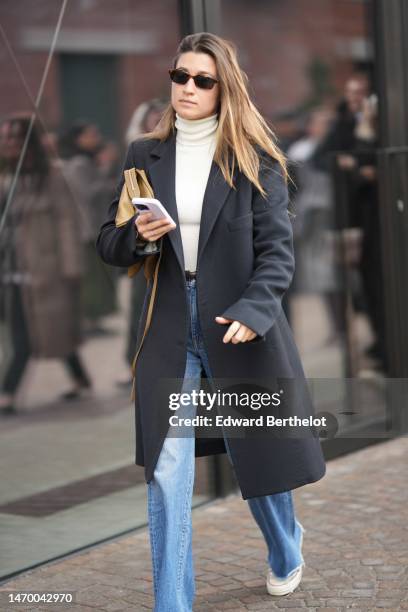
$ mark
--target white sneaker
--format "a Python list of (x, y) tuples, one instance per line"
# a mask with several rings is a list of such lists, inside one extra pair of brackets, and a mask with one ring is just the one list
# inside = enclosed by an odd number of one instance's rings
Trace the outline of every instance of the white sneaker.
[[(302, 563), (299, 567), (294, 570), (287, 578), (278, 578), (274, 573), (271, 568), (269, 568), (266, 582), (266, 587), (269, 594), (275, 596), (281, 596), (289, 594), (295, 590), (301, 581), (303, 572), (303, 567), (306, 563)], [(300, 544), (302, 550), (304, 528), (302, 530)]]

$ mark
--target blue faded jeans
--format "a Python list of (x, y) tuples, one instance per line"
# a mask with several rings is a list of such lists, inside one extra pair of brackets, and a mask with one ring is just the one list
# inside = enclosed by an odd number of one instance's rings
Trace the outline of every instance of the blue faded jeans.
[[(152, 479), (148, 484), (148, 515), (155, 601), (154, 612), (192, 612), (195, 595), (194, 564), (192, 549), (192, 522), (191, 511), (195, 466), (195, 442), (194, 427), (185, 426), (171, 426), (160, 453)], [(301, 548), (301, 535), (304, 529), (295, 516), (291, 491), (247, 499), (249, 508), (264, 537), (268, 553), (265, 559), (277, 577), (285, 578), (304, 563)], [(187, 293), (191, 322), (187, 348), (187, 359), (182, 392), (187, 393), (200, 389), (202, 367), (208, 379), (212, 378), (197, 314), (196, 280), (187, 280)], [(194, 417), (197, 407), (194, 403), (179, 407), (177, 416)], [(228, 440), (224, 437), (229, 459), (232, 465), (232, 460), (228, 445)]]

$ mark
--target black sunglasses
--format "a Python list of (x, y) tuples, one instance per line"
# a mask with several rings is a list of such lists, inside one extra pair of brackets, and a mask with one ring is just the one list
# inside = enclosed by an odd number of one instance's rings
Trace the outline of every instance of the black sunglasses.
[(186, 84), (190, 78), (193, 78), (195, 85), (199, 88), (208, 90), (213, 88), (215, 84), (219, 82), (219, 81), (210, 77), (198, 74), (194, 76), (183, 70), (179, 69), (171, 69), (167, 72), (169, 72), (170, 78), (174, 83), (179, 84)]

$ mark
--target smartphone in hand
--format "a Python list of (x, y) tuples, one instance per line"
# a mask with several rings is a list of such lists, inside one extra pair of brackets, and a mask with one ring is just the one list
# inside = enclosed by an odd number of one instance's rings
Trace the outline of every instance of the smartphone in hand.
[(164, 219), (168, 220), (175, 228), (176, 224), (170, 215), (161, 203), (160, 201), (154, 198), (136, 198), (136, 197), (131, 200), (136, 211), (141, 213), (145, 212), (149, 212), (153, 214), (151, 221), (155, 221), (159, 220)]

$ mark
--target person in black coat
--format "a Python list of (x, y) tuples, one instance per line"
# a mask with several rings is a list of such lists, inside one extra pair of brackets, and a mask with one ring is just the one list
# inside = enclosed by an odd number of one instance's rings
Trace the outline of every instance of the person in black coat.
[[(195, 592), (192, 547), (191, 510), (195, 456), (227, 453), (242, 493), (264, 536), (268, 550), (267, 591), (274, 596), (292, 592), (300, 582), (303, 570), (302, 539), (304, 529), (295, 514), (291, 490), (324, 477), (325, 464), (316, 427), (316, 418), (293, 336), (282, 308), (282, 298), (291, 281), (294, 268), (292, 227), (289, 215), (286, 162), (272, 132), (249, 98), (246, 75), (239, 66), (234, 44), (205, 31), (185, 37), (179, 45), (170, 74), (172, 82), (171, 100), (155, 130), (130, 144), (123, 169), (143, 169), (155, 195), (173, 220), (153, 220), (150, 213), (136, 214), (119, 225), (116, 218), (125, 189), (123, 175), (97, 240), (98, 253), (106, 263), (127, 268), (155, 252), (160, 258), (153, 313), (148, 333), (144, 335), (153, 283), (149, 281), (138, 332), (139, 353), (135, 376), (136, 464), (144, 466), (148, 492), (148, 514), (151, 542), (156, 610), (192, 610)], [(203, 397), (200, 378), (207, 378), (213, 395)]]
[(344, 210), (342, 207), (344, 200), (340, 201), (337, 212), (337, 224), (340, 230), (346, 227), (359, 227), (362, 231), (361, 257), (358, 268), (361, 278), (364, 299), (357, 295), (353, 295), (355, 310), (363, 308), (368, 316), (375, 339), (372, 345), (366, 349), (367, 355), (374, 360), (371, 368), (386, 372), (388, 367), (388, 363), (385, 340), (386, 334), (383, 288), (379, 195), (376, 163), (376, 151), (379, 145), (378, 130), (377, 95), (370, 93), (370, 83), (366, 74), (358, 73), (349, 78), (345, 84), (344, 96), (337, 105), (337, 115), (326, 137), (316, 149), (310, 162), (318, 169), (327, 171), (332, 170), (335, 157), (337, 177), (347, 187), (348, 199)]

